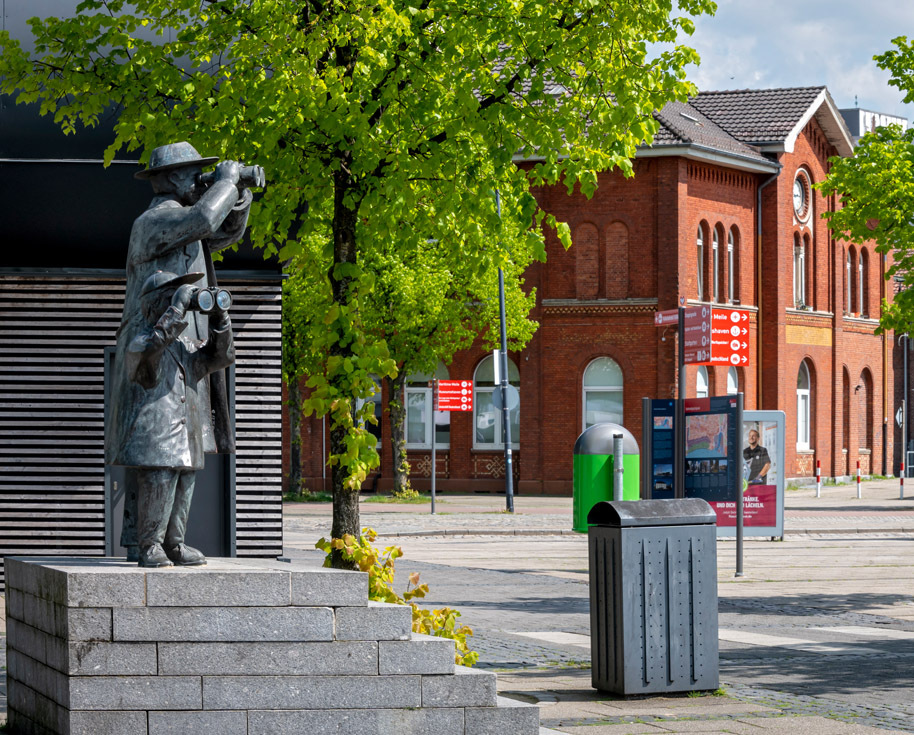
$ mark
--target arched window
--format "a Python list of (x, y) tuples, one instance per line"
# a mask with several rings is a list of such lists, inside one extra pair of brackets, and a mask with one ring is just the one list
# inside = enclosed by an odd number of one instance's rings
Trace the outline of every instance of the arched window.
[(738, 297), (737, 285), (738, 276), (736, 266), (736, 254), (738, 238), (735, 226), (729, 231), (727, 241), (727, 273), (728, 295), (728, 301), (732, 304)]
[(866, 248), (861, 248), (860, 257), (858, 269), (859, 273), (859, 282), (858, 286), (859, 298), (859, 313), (861, 317), (869, 317), (869, 290), (868, 285), (869, 273), (868, 252)]
[(709, 380), (707, 368), (702, 365), (698, 367), (696, 379), (696, 398), (705, 398), (709, 396)]
[(739, 383), (738, 372), (736, 367), (731, 366), (727, 372), (727, 395), (736, 395), (739, 391)]
[(797, 380), (797, 450), (808, 450), (810, 446), (811, 408), (811, 380), (806, 360), (801, 363), (798, 373)]
[[(408, 448), (419, 449), (431, 449), (433, 430), (435, 435), (435, 447), (440, 448), (448, 448), (450, 431), (450, 411), (434, 411), (433, 393), (430, 383), (432, 379), (448, 380), (448, 370), (440, 361), (434, 375), (418, 373), (409, 376), (406, 385), (406, 440)], [(471, 390), (469, 383), (466, 389)]]
[[(861, 374), (857, 388), (860, 392), (858, 399), (858, 415), (864, 414), (864, 420), (859, 422), (860, 433), (859, 438), (859, 448), (871, 450), (873, 446), (874, 413), (873, 408), (873, 382), (871, 372), (865, 367)], [(870, 472), (874, 469), (871, 459)]]
[(615, 361), (607, 357), (600, 357), (590, 362), (583, 374), (583, 430), (597, 423), (612, 423), (623, 424), (623, 372)]
[(843, 411), (842, 424), (842, 447), (845, 452), (850, 448), (850, 415), (851, 411), (850, 390), (850, 378), (846, 365), (843, 369), (842, 406)]
[(808, 234), (804, 234), (802, 240), (804, 257), (803, 272), (803, 278), (804, 282), (803, 286), (804, 304), (811, 309), (815, 309), (815, 275), (814, 260), (815, 254)]
[[(474, 439), (473, 448), (490, 449), (503, 448), (502, 409), (496, 409), (493, 400), (493, 394), (496, 389), (494, 378), (494, 361), (491, 354), (479, 363), (474, 374)], [(519, 448), (519, 405), (509, 411), (511, 442), (513, 448)], [(520, 386), (518, 367), (509, 356), (508, 361), (508, 382), (516, 388)]]
[(801, 242), (799, 236), (795, 234), (794, 241), (794, 274), (793, 278), (794, 288), (794, 300), (796, 308), (801, 309), (806, 307), (806, 265), (805, 261), (806, 255), (804, 246)]
[(712, 289), (711, 300), (715, 302), (720, 302), (720, 264), (719, 229), (715, 227), (712, 234)]
[(697, 295), (699, 301), (704, 300), (704, 285), (703, 281), (704, 265), (704, 236), (703, 229), (700, 224), (697, 231), (697, 238), (696, 242), (697, 248)]
[(852, 266), (852, 258), (850, 250), (846, 250), (845, 267), (845, 278), (844, 311), (846, 314), (851, 312), (852, 307), (852, 295), (851, 297), (853, 275)]
[(848, 251), (848, 277), (849, 313), (854, 313), (859, 314), (859, 281), (857, 253), (852, 246)]

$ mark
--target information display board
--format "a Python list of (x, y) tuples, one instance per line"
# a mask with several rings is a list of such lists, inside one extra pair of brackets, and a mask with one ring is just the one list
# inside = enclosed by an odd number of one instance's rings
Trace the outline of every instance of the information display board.
[(675, 400), (659, 399), (650, 401), (650, 450), (649, 467), (650, 497), (656, 499), (674, 499), (675, 435), (674, 431), (676, 404)]
[(736, 494), (741, 482), (739, 407), (738, 397), (734, 395), (689, 399), (684, 400), (684, 496), (703, 498), (717, 511), (719, 529), (723, 521), (729, 518), (729, 509), (733, 507), (733, 518), (735, 523)]

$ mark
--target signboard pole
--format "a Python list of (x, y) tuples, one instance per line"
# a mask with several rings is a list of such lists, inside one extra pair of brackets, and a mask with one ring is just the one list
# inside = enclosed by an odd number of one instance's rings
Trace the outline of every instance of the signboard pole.
[(436, 440), (437, 428), (435, 420), (435, 410), (437, 406), (437, 389), (438, 379), (432, 379), (432, 401), (431, 422), (432, 426), (431, 473), (431, 508), (430, 512), (433, 516), (436, 512), (435, 501), (436, 503)]
[[(506, 510), (510, 513), (514, 513), (513, 486), (513, 468), (510, 425), (510, 410), (508, 406), (508, 375), (505, 298), (504, 279), (503, 269), (499, 266), (498, 275), (501, 348), (500, 353), (502, 409), (505, 464)], [(500, 220), (501, 216), (500, 194), (496, 188), (495, 195), (497, 211)]]
[(685, 308), (681, 305), (678, 309), (678, 393), (676, 405), (676, 415), (674, 437), (675, 444), (674, 457), (674, 498), (685, 498), (685, 433), (684, 402), (686, 395), (685, 355)]
[[(735, 577), (744, 577), (743, 570), (744, 513), (743, 476), (741, 472), (733, 472), (733, 488), (735, 492), (737, 518), (736, 523), (736, 568)], [(741, 436), (743, 425), (744, 394), (740, 391), (737, 396), (737, 417), (736, 426), (738, 427), (737, 436)]]

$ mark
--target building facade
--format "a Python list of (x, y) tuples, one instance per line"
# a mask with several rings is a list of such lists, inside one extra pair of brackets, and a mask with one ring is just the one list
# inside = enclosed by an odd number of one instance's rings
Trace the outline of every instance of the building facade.
[[(814, 188), (827, 175), (829, 157), (852, 155), (854, 139), (825, 87), (701, 93), (687, 104), (671, 103), (655, 115), (661, 127), (653, 145), (639, 150), (632, 179), (615, 172), (603, 173), (592, 199), (556, 186), (534, 192), (543, 207), (570, 225), (574, 247), (566, 251), (552, 233), (547, 233), (547, 263), (531, 266), (525, 282), (538, 290), (534, 317), (541, 326), (526, 349), (511, 356), (510, 379), (519, 389), (520, 405), (512, 414), (517, 492), (571, 494), (573, 442), (588, 425), (606, 420), (624, 424), (641, 443), (641, 399), (677, 396), (677, 329), (654, 327), (656, 311), (707, 303), (743, 309), (749, 313), (749, 365), (741, 367), (686, 366), (687, 397), (744, 392), (746, 409), (782, 409), (787, 417), (786, 457), (788, 477), (812, 477), (818, 461), (824, 477), (853, 474), (859, 461), (862, 474), (892, 474), (896, 467), (894, 335), (875, 335), (882, 299), (893, 295), (884, 278), (887, 261), (870, 246), (857, 247), (834, 239), (821, 215), (838, 204)], [(480, 350), (461, 353), (449, 366), (440, 366), (438, 376), (474, 381), (475, 408), (472, 413), (433, 414), (427, 376), (416, 376), (407, 391), (407, 436), (413, 486), (428, 487), (432, 431), (438, 436), (437, 483), (440, 490), (501, 491), (505, 468), (501, 440), (501, 413), (491, 408), (492, 358)], [(325, 484), (326, 426), (314, 418), (303, 425), (303, 473), (310, 488)], [(387, 489), (393, 482), (386, 395), (378, 392), (380, 470), (363, 489)]]

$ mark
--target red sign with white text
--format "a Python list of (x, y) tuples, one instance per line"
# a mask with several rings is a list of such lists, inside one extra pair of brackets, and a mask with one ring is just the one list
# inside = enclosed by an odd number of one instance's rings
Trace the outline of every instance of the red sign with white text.
[(713, 308), (711, 322), (711, 353), (709, 364), (720, 365), (745, 366), (749, 361), (749, 318), (747, 312), (733, 309), (723, 309)]
[(473, 394), (472, 381), (466, 380), (438, 380), (437, 384), (438, 388), (437, 393), (436, 410), (443, 411), (473, 411)]
[(712, 310), (710, 306), (697, 306), (684, 309), (684, 364), (710, 364), (711, 354), (711, 316)]
[[(777, 487), (773, 485), (750, 485), (743, 493), (744, 513), (744, 526), (749, 527), (777, 527)], [(711, 504), (717, 515), (717, 526), (731, 527), (736, 525), (737, 515), (736, 502), (712, 502)]]

